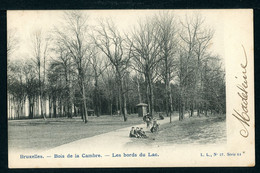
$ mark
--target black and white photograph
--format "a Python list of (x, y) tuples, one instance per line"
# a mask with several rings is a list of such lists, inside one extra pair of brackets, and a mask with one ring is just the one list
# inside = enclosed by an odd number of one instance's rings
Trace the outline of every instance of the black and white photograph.
[(253, 14), (251, 9), (213, 10), (172, 10), (167, 10), (7, 10), (7, 84), (8, 152), (9, 168), (60, 168), (93, 167), (127, 167), (234, 166), (254, 166), (254, 102), (253, 39)]

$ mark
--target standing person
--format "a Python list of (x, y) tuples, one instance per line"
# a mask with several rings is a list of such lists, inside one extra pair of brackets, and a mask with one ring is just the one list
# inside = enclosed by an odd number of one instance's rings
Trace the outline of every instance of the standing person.
[(145, 115), (143, 119), (147, 125), (147, 127), (148, 129), (151, 124), (151, 118), (149, 114), (148, 112), (146, 116)]

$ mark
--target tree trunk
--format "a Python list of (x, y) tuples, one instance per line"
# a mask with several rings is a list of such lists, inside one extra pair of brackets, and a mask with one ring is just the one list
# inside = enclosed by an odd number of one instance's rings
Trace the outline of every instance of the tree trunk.
[(154, 107), (154, 102), (153, 87), (152, 81), (150, 77), (151, 76), (148, 76), (148, 80), (149, 94), (150, 109), (151, 112), (150, 113), (151, 117), (153, 117)]
[(183, 118), (183, 109), (181, 101), (181, 100), (180, 98), (179, 107), (179, 120), (180, 122)]
[(94, 108), (96, 116), (99, 117), (100, 115), (100, 111), (99, 106), (100, 102), (98, 85), (98, 79), (96, 71), (95, 74), (95, 82), (94, 97)]
[(190, 117), (192, 117), (194, 113), (194, 102), (192, 100), (191, 105), (191, 109), (190, 107), (191, 114), (190, 112)]
[(43, 97), (42, 99), (43, 96), (42, 91), (41, 80), (40, 67), (39, 65), (38, 69), (39, 67), (38, 71), (39, 69), (39, 82), (40, 94), (39, 98), (40, 96), (40, 106), (41, 112), (40, 110), (41, 114), (41, 117), (45, 119), (43, 120), (46, 120), (46, 118), (44, 114), (43, 113), (43, 106), (42, 101)]
[(119, 109), (119, 98), (120, 97), (116, 96), (116, 114)]
[(34, 97), (35, 100), (34, 103), (35, 101), (34, 106), (34, 111), (35, 109), (34, 113), (34, 117), (38, 117), (39, 115), (39, 100), (38, 96), (36, 96), (36, 100)]
[(122, 115), (122, 97), (121, 92), (122, 94), (121, 85), (121, 81), (120, 81), (119, 85), (118, 88), (119, 86), (118, 90), (118, 94), (119, 108), (119, 114)]
[(41, 117), (45, 118), (43, 119), (46, 120), (46, 118), (44, 114), (43, 113), (43, 101), (41, 96), (40, 99), (40, 105), (41, 113)]
[(59, 113), (58, 111), (58, 116), (61, 117), (62, 115), (62, 111), (61, 98), (59, 96), (58, 101), (58, 109)]
[(198, 103), (197, 108), (197, 116), (200, 117), (200, 103)]
[(56, 111), (57, 107), (56, 102), (56, 98), (53, 98), (53, 117), (56, 118), (57, 116), (57, 112)]
[(184, 119), (184, 103), (182, 94), (182, 90), (180, 93), (179, 109), (179, 119), (180, 121)]
[(173, 102), (171, 90), (171, 86), (169, 83), (169, 92), (170, 90), (169, 95), (170, 99), (169, 97), (170, 101), (170, 124), (172, 122), (172, 118), (173, 108)]
[(95, 86), (94, 93), (94, 111), (96, 116), (99, 117), (99, 105), (98, 107), (99, 103), (97, 90), (97, 86)]
[(29, 119), (33, 119), (33, 106), (34, 108), (33, 103), (33, 99), (30, 97), (28, 97), (29, 103)]
[(113, 109), (112, 111), (113, 105), (112, 101), (110, 101), (110, 114), (112, 117), (113, 113)]
[[(165, 101), (166, 105), (165, 103), (166, 109), (165, 107), (166, 111), (166, 115), (168, 118), (169, 114), (169, 104), (168, 99), (169, 101), (168, 92), (168, 88), (169, 87), (165, 86), (165, 91), (166, 89), (165, 94)], [(166, 85), (168, 85), (167, 83)]]
[(126, 114), (127, 116), (127, 111), (126, 98), (125, 93), (123, 94), (124, 106), (124, 113), (123, 111), (124, 117), (124, 121), (127, 121)]
[(149, 88), (147, 80), (146, 82), (146, 93), (148, 108), (148, 112), (150, 115), (151, 111), (151, 105), (149, 97)]
[(70, 83), (69, 91), (70, 93), (70, 109), (71, 119), (73, 114), (72, 108), (73, 110), (74, 108), (74, 114), (75, 112), (74, 106), (75, 108), (73, 101), (74, 90), (72, 88), (71, 78), (69, 83)]
[(50, 96), (49, 97), (49, 118), (52, 118), (52, 100)]
[(125, 93), (123, 93), (123, 82), (120, 74), (119, 73), (119, 78), (120, 90), (119, 88), (120, 94), (120, 114), (122, 111), (122, 96), (123, 98), (123, 102), (124, 106), (123, 104), (124, 108), (123, 115), (124, 121), (127, 121), (126, 115), (127, 113), (126, 106), (126, 102)]
[(104, 110), (101, 110), (102, 104), (101, 100), (102, 102), (100, 95), (98, 95), (99, 104), (98, 109), (99, 115), (98, 116), (102, 115), (102, 111)]
[(78, 117), (77, 116), (77, 111), (74, 103), (73, 107), (74, 111), (74, 116)]
[(142, 103), (142, 99), (140, 91), (140, 84), (138, 78), (137, 81), (137, 87), (138, 93), (139, 103)]
[(33, 119), (34, 118), (33, 114), (34, 116), (34, 104), (32, 103), (30, 103), (30, 114), (29, 115), (30, 119)]
[(21, 102), (19, 101), (17, 101), (17, 119), (20, 119), (21, 109)]
[(87, 113), (88, 111), (87, 107), (86, 98), (85, 91), (84, 80), (80, 81), (82, 82), (82, 88), (83, 92), (82, 90), (83, 97), (84, 111), (85, 111), (83, 115), (83, 120), (86, 124), (88, 121), (88, 117)]
[(168, 118), (169, 115), (169, 110), (168, 112), (169, 108), (169, 78), (168, 74), (169, 76), (168, 71), (168, 61), (167, 54), (164, 58), (165, 62), (165, 82), (164, 80), (165, 84), (165, 96), (166, 114)]
[(79, 107), (79, 113), (80, 115), (82, 120), (84, 121), (84, 116), (83, 113), (84, 115), (84, 111), (83, 108), (84, 110), (83, 104), (82, 102)]

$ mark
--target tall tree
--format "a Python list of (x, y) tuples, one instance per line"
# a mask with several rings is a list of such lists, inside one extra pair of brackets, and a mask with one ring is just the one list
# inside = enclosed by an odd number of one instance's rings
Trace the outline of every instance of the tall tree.
[(178, 41), (177, 34), (177, 25), (175, 17), (169, 12), (163, 12), (165, 13), (160, 13), (155, 16), (155, 19), (158, 27), (158, 31), (160, 46), (161, 53), (160, 55), (162, 60), (161, 65), (161, 69), (164, 82), (165, 86), (165, 95), (166, 111), (166, 115), (169, 116), (169, 111), (170, 113), (170, 123), (171, 121), (171, 114), (173, 110), (172, 96), (171, 91), (171, 87), (170, 83), (173, 78), (174, 73), (173, 72), (175, 71), (174, 67), (176, 67), (177, 47)]
[(202, 73), (202, 90), (201, 95), (202, 105), (201, 109), (203, 109), (206, 116), (208, 115), (208, 111), (211, 110), (211, 112), (221, 113), (225, 113), (226, 108), (225, 95), (225, 73), (221, 60), (218, 56), (212, 56), (208, 55), (202, 62), (202, 68), (203, 66)]
[(118, 94), (117, 91), (116, 87), (115, 70), (114, 71), (113, 66), (109, 66), (105, 69), (104, 73), (101, 74), (102, 77), (103, 87), (104, 94), (107, 99), (110, 102), (108, 103), (109, 107), (108, 109), (111, 116), (113, 115), (113, 103), (115, 99), (117, 94)]
[(56, 27), (55, 32), (58, 38), (64, 45), (69, 52), (73, 60), (73, 62), (77, 70), (78, 78), (78, 82), (80, 89), (80, 90), (82, 97), (84, 109), (83, 120), (86, 124), (88, 122), (88, 118), (87, 114), (88, 110), (86, 94), (86, 88), (85, 84), (88, 80), (85, 80), (86, 76), (85, 71), (89, 63), (90, 55), (88, 51), (89, 50), (88, 43), (87, 32), (88, 26), (87, 22), (88, 16), (86, 16), (83, 12), (79, 11), (71, 11), (69, 12), (65, 12), (64, 17), (63, 27), (61, 28), (57, 28)]
[(38, 81), (37, 77), (36, 68), (33, 61), (27, 61), (25, 66), (24, 67), (23, 72), (24, 72), (26, 84), (25, 85), (26, 92), (29, 103), (29, 109), (28, 107), (29, 113), (29, 118), (32, 119), (36, 113), (35, 108), (34, 110), (35, 105), (34, 105), (36, 98), (37, 100), (38, 92)]
[[(46, 58), (48, 50), (48, 42), (43, 36), (43, 34), (41, 30), (37, 30), (33, 33), (32, 38), (33, 57), (33, 60), (37, 68), (38, 80), (39, 93), (40, 103), (41, 117), (43, 117), (45, 121), (46, 120), (46, 116), (47, 115), (43, 114), (43, 92), (45, 80), (45, 68)], [(42, 75), (42, 71), (43, 69), (43, 73)], [(43, 65), (42, 63), (43, 60)]]
[(153, 116), (154, 108), (154, 99), (153, 88), (154, 80), (157, 74), (156, 72), (158, 67), (158, 64), (161, 60), (160, 54), (161, 50), (158, 33), (158, 28), (154, 19), (155, 18), (146, 18), (146, 20), (144, 21), (139, 21), (138, 26), (138, 27), (133, 29), (131, 35), (131, 37), (128, 37), (128, 44), (131, 45), (130, 54), (132, 58), (133, 56), (133, 65), (132, 67), (138, 72), (144, 74), (147, 90), (147, 96), (149, 113)]
[(105, 22), (100, 20), (99, 27), (95, 29), (96, 34), (92, 36), (93, 40), (95, 44), (107, 57), (110, 61), (112, 65), (113, 65), (116, 72), (116, 78), (118, 83), (119, 89), (118, 87), (119, 95), (119, 105), (120, 115), (123, 111), (124, 122), (128, 119), (126, 117), (127, 113), (126, 102), (126, 94), (123, 87), (123, 78), (127, 69), (129, 65), (130, 56), (128, 54), (125, 48), (124, 49), (125, 44), (125, 40), (121, 35), (112, 21), (110, 21), (106, 20)]
[(24, 76), (23, 72), (25, 64), (24, 63), (22, 60), (17, 60), (9, 64), (8, 83), (8, 94), (10, 102), (9, 101), (10, 104), (8, 106), (13, 108), (14, 114), (15, 112), (14, 118), (18, 118), (18, 120), (21, 116), (25, 116), (23, 114), (23, 109), (25, 101), (26, 95)]
[(11, 115), (11, 107), (12, 109), (11, 102), (11, 98), (13, 97), (10, 91), (9, 87), (12, 82), (14, 82), (14, 78), (13, 73), (15, 69), (12, 66), (15, 64), (11, 62), (11, 56), (18, 46), (18, 39), (16, 35), (16, 30), (14, 29), (8, 29), (7, 34), (7, 81), (8, 89), (7, 87), (8, 104), (8, 115), (12, 116)]
[[(186, 16), (185, 21), (180, 23), (183, 29), (180, 35), (181, 41), (181, 47), (180, 49), (181, 53), (180, 57), (182, 65), (181, 66), (182, 70), (180, 76), (180, 87), (184, 87), (180, 89), (181, 93), (180, 102), (180, 119), (183, 119), (183, 112), (182, 110), (186, 102), (189, 102), (189, 105), (191, 112), (190, 116), (193, 116), (194, 108), (195, 106), (197, 109), (197, 115), (200, 116), (201, 100), (201, 93), (202, 81), (201, 83), (202, 75), (201, 77), (202, 69), (202, 61), (205, 57), (208, 52), (208, 48), (211, 40), (213, 36), (213, 31), (208, 27), (204, 26), (204, 19), (198, 14), (194, 14), (193, 17)], [(184, 95), (189, 93), (189, 97), (185, 97)]]
[(61, 74), (63, 79), (65, 82), (65, 84), (63, 90), (63, 96), (65, 99), (65, 114), (68, 118), (72, 118), (72, 107), (73, 103), (72, 84), (72, 75), (74, 75), (74, 72), (72, 66), (72, 60), (70, 54), (70, 53), (66, 48), (65, 46), (58, 42), (56, 42), (54, 43), (55, 47), (51, 50), (54, 52), (55, 58), (56, 59), (52, 59), (50, 66), (50, 69), (54, 70), (52, 71)]
[(108, 62), (105, 61), (101, 55), (100, 57), (100, 55), (95, 48), (92, 48), (93, 53), (92, 54), (90, 61), (91, 66), (93, 71), (94, 83), (94, 94), (93, 98), (94, 104), (94, 110), (96, 115), (99, 116), (101, 112), (101, 100), (100, 95), (99, 78), (107, 67), (108, 66)]

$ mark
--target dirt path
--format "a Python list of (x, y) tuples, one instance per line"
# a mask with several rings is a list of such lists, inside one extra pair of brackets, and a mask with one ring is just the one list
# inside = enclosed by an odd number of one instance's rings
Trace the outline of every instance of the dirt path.
[[(203, 145), (207, 142), (219, 137), (222, 131), (215, 134), (211, 132), (221, 128), (223, 124), (224, 126), (226, 122), (220, 121), (215, 124), (215, 120), (201, 117), (188, 119), (185, 115), (186, 120), (181, 122), (178, 121), (178, 116), (174, 116), (172, 119), (172, 124), (169, 123), (169, 118), (167, 117), (163, 120), (158, 120), (158, 123), (162, 126), (158, 133), (151, 133), (144, 123), (134, 126), (137, 127), (142, 127), (147, 133), (148, 137), (147, 139), (139, 138), (129, 138), (129, 134), (131, 126), (119, 129), (91, 137), (81, 139), (46, 150), (42, 152), (31, 153), (27, 152), (21, 153), (13, 153), (12, 158), (19, 158), (21, 154), (38, 154), (44, 158), (44, 163), (40, 160), (22, 160), (22, 167), (38, 167), (42, 166), (47, 167), (70, 167), (98, 167), (101, 165), (105, 167), (119, 167), (124, 166), (128, 167), (132, 165), (138, 165), (142, 167), (146, 165), (150, 167), (155, 166), (169, 165), (165, 163), (165, 159), (173, 159), (177, 156), (181, 158), (176, 162), (169, 164), (184, 165), (183, 159), (187, 157), (190, 162), (190, 155), (198, 155), (202, 152), (215, 151), (223, 151), (226, 145), (224, 144), (219, 145), (215, 143), (208, 145)], [(204, 139), (208, 141), (197, 144), (193, 145), (198, 140), (204, 140)], [(194, 128), (200, 130), (195, 132)], [(101, 124), (98, 128), (102, 128)], [(190, 135), (193, 131), (194, 135)], [(195, 135), (198, 139), (194, 139)], [(200, 128), (197, 126), (203, 126)], [(201, 137), (204, 133), (206, 134)]]
[[(93, 152), (100, 151), (100, 149), (112, 150), (114, 149), (119, 150), (124, 148), (126, 144), (132, 140), (129, 136), (129, 131), (130, 133), (131, 125), (130, 127), (119, 129), (117, 130), (92, 137), (87, 138), (79, 140), (66, 144), (56, 147), (46, 151), (46, 152), (51, 153), (64, 153), (64, 151), (69, 151), (75, 153), (80, 152), (84, 152), (84, 150), (87, 150)], [(167, 123), (169, 123), (169, 117), (167, 117), (163, 120), (158, 120), (158, 123), (160, 123), (160, 125)], [(134, 127), (142, 127), (145, 131), (149, 131), (148, 127), (147, 129), (145, 123), (137, 125)], [(173, 116), (172, 121), (174, 121), (178, 120), (178, 117), (174, 117)]]

